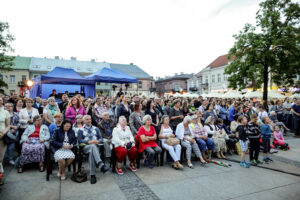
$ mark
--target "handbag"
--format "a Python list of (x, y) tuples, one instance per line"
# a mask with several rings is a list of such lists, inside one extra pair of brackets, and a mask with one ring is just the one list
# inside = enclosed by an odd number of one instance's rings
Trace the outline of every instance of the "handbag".
[(172, 146), (179, 144), (180, 144), (180, 140), (177, 138), (169, 138), (165, 140), (165, 144)]
[(74, 172), (71, 178), (72, 181), (79, 183), (86, 182), (87, 180), (87, 175), (84, 171), (84, 168), (83, 167), (76, 172)]

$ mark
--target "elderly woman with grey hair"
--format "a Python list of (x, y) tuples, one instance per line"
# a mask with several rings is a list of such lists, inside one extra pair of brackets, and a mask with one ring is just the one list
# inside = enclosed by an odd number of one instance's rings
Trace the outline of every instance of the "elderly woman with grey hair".
[(49, 126), (54, 122), (54, 115), (58, 113), (60, 113), (60, 109), (59, 109), (58, 105), (57, 105), (54, 97), (50, 97), (48, 98), (48, 102), (47, 106), (44, 107), (43, 113), (43, 117), (45, 121), (45, 123), (48, 127)]
[(177, 125), (176, 133), (175, 133), (178, 139), (179, 138), (181, 141), (181, 145), (186, 148), (186, 155), (188, 166), (188, 167), (193, 168), (195, 168), (194, 167), (191, 162), (191, 158), (192, 150), (193, 150), (197, 158), (201, 160), (199, 161), (204, 164), (207, 163), (203, 158), (201, 154), (201, 152), (197, 143), (195, 137), (192, 133), (192, 127), (190, 126), (189, 125), (193, 118), (194, 119), (198, 117), (195, 115), (191, 117), (190, 116), (186, 116), (183, 121), (183, 122)]
[(47, 126), (42, 124), (42, 120), (40, 116), (38, 115), (33, 117), (33, 125), (29, 125), (24, 132), (21, 138), (22, 150), (19, 163), (19, 168), (18, 173), (22, 173), (23, 171), (23, 166), (26, 164), (30, 163), (39, 162), (40, 166), (40, 172), (44, 171), (44, 167), (43, 165), (45, 154), (45, 147), (49, 148), (49, 144), (50, 136), (49, 130)]

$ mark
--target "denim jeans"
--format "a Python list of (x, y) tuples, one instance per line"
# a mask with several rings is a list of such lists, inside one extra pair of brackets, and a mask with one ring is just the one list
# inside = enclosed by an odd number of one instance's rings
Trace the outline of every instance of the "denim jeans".
[(7, 145), (7, 151), (6, 154), (7, 152), (7, 157), (9, 161), (13, 160), (15, 147), (15, 143), (10, 143), (12, 144)]

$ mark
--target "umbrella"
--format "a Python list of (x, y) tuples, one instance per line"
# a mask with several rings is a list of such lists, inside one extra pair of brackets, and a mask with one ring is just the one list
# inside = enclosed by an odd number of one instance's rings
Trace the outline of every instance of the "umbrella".
[(263, 98), (263, 93), (258, 91), (250, 91), (252, 92), (247, 92), (244, 96), (244, 97), (249, 98), (259, 98), (259, 99)]

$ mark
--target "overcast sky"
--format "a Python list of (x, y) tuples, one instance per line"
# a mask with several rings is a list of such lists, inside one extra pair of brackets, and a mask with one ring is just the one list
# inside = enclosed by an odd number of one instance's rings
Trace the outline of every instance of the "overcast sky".
[(182, 72), (189, 73), (197, 73), (219, 56), (227, 53), (233, 43), (232, 35), (238, 33), (245, 23), (255, 23), (255, 14), (258, 9), (259, 0), (134, 0), (84, 0), (79, 1), (71, 0), (18, 0), (0, 0), (1, 5), (0, 20), (10, 23), (10, 31), (16, 38), (12, 45), (15, 50), (15, 55), (41, 57), (49, 57), (60, 56), (68, 60), (72, 55), (79, 60), (94, 60), (126, 64), (133, 63), (139, 66), (154, 77), (158, 76), (171, 75)]

